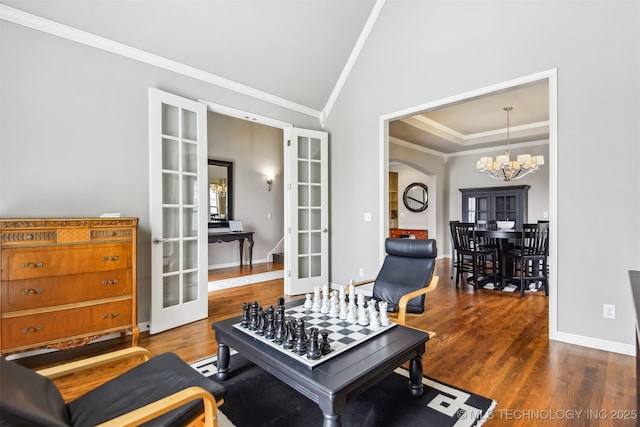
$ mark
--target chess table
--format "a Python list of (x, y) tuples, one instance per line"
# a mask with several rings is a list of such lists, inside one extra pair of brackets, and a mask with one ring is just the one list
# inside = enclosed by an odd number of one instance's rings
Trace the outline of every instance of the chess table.
[[(421, 396), (423, 392), (422, 379), (422, 357), (429, 334), (419, 330), (398, 325), (368, 339), (312, 368), (273, 347), (260, 338), (246, 333), (233, 326), (241, 321), (239, 317), (213, 323), (212, 327), (215, 333), (218, 344), (218, 379), (224, 381), (234, 373), (230, 364), (230, 347), (243, 356), (319, 405), (324, 417), (323, 426), (328, 427), (337, 427), (341, 425), (341, 414), (349, 398), (364, 392), (371, 386), (392, 372), (406, 361), (410, 361), (409, 371), (410, 377), (408, 393), (415, 397)], [(303, 304), (303, 300), (286, 304), (287, 308)]]

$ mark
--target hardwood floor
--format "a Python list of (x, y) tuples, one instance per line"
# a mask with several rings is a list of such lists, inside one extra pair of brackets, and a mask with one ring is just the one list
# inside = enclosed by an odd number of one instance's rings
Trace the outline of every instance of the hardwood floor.
[[(485, 425), (494, 426), (568, 425), (579, 426), (637, 425), (635, 420), (615, 421), (614, 416), (634, 417), (638, 408), (635, 386), (635, 357), (627, 356), (548, 340), (548, 300), (543, 293), (530, 294), (521, 299), (518, 294), (508, 294), (487, 290), (476, 290), (463, 283), (457, 288), (449, 278), (449, 261), (444, 259), (438, 263), (439, 286), (427, 299), (428, 314), (419, 322), (414, 321), (411, 326), (436, 332), (437, 336), (428, 342), (423, 362), (425, 374), (451, 384), (495, 399), (498, 403), (492, 419)], [(189, 363), (215, 353), (217, 346), (211, 327), (212, 322), (241, 314), (241, 302), (257, 301), (262, 305), (274, 304), (282, 294), (283, 283), (281, 279), (211, 293), (209, 299), (209, 318), (152, 336), (147, 333), (141, 334), (140, 344), (154, 353), (173, 351)], [(58, 363), (62, 359), (82, 357), (89, 351), (100, 352), (128, 345), (126, 340), (116, 339), (75, 350), (21, 359), (23, 364), (34, 368)], [(63, 379), (58, 384), (67, 400), (83, 393), (91, 386)], [(210, 281), (234, 273), (246, 274), (268, 271), (270, 264), (255, 266), (253, 270), (237, 268), (210, 274)]]

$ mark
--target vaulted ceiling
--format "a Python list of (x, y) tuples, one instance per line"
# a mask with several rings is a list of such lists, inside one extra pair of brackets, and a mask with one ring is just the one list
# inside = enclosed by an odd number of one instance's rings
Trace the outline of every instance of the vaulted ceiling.
[[(114, 1), (40, 0), (0, 0), (0, 18), (61, 36), (71, 31), (83, 33), (86, 39), (94, 36), (161, 57), (239, 86), (250, 92), (255, 91), (265, 98), (270, 97), (319, 117), (327, 113), (362, 45), (380, 13), (384, 13), (384, 0), (341, 1), (337, 0), (129, 0)], [(506, 113), (501, 109), (506, 106), (514, 106), (510, 119), (512, 143), (548, 139), (548, 88), (546, 84), (531, 85), (444, 107), (390, 124), (390, 136), (446, 154), (504, 144), (506, 135)]]

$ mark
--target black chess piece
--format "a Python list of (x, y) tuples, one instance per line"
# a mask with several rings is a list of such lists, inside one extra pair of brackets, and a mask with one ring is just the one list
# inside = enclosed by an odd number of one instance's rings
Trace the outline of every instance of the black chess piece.
[(261, 336), (265, 336), (266, 324), (266, 314), (262, 307), (259, 307), (258, 314), (258, 318), (259, 320), (257, 329), (256, 333)]
[(318, 328), (311, 328), (310, 330), (308, 347), (306, 357), (311, 360), (316, 360), (320, 358), (322, 354), (319, 343), (318, 338)]
[(306, 353), (308, 348), (308, 344), (306, 334), (304, 329), (305, 323), (303, 319), (298, 319), (296, 325), (296, 338), (293, 351), (297, 353), (297, 354), (302, 355)]
[(241, 327), (245, 328), (249, 328), (248, 327), (250, 323), (250, 311), (249, 304), (245, 302), (243, 304), (243, 310), (241, 322)]
[(285, 341), (286, 337), (286, 325), (283, 313), (278, 312), (276, 315), (275, 326), (275, 334), (273, 340), (276, 344), (281, 345)]
[(274, 316), (274, 307), (270, 305), (266, 312), (265, 338), (271, 340), (274, 338), (276, 330), (275, 331)]
[(295, 329), (295, 325), (293, 321), (284, 320), (284, 322), (286, 331), (286, 335), (282, 344), (284, 349), (290, 350), (294, 348), (296, 337), (294, 329)]
[(322, 338), (320, 346), (320, 347), (322, 355), (326, 355), (327, 354), (331, 351), (331, 347), (329, 337), (328, 339), (329, 332), (327, 331), (323, 331), (321, 332)]
[(253, 302), (251, 305), (250, 312), (250, 317), (249, 330), (256, 331), (259, 325), (258, 310), (259, 307), (257, 302)]

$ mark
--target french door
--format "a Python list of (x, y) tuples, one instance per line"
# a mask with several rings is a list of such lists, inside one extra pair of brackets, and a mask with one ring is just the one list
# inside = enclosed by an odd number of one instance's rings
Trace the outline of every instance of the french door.
[(296, 295), (312, 292), (314, 287), (328, 284), (328, 133), (291, 127), (285, 130), (285, 180), (287, 184), (285, 191), (285, 262), (286, 266), (285, 283), (285, 294)]
[(208, 316), (207, 291), (207, 181), (207, 110), (204, 104), (151, 88), (149, 94), (150, 210), (151, 246), (151, 300), (150, 333), (156, 333), (204, 318)]

